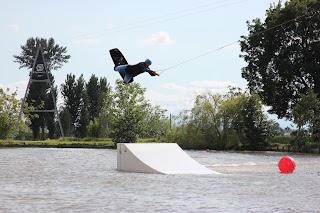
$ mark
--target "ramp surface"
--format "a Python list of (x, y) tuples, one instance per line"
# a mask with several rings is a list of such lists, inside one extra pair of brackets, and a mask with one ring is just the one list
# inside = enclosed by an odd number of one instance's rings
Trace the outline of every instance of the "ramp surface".
[(186, 153), (182, 150), (178, 144), (174, 143), (117, 143), (117, 170), (128, 172), (154, 173), (165, 174), (219, 174), (211, 170), (200, 164), (193, 159)]

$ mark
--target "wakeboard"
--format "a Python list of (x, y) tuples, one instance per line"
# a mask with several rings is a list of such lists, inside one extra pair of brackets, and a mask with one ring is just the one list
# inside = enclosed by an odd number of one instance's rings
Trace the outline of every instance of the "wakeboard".
[[(115, 67), (121, 65), (127, 65), (128, 63), (124, 56), (123, 55), (120, 51), (119, 49), (115, 48), (114, 49), (110, 49), (109, 51), (112, 59), (114, 63)], [(121, 75), (122, 79), (124, 79), (124, 74), (120, 73), (119, 74)], [(129, 82), (130, 84), (133, 80), (133, 79), (132, 77), (131, 80)]]

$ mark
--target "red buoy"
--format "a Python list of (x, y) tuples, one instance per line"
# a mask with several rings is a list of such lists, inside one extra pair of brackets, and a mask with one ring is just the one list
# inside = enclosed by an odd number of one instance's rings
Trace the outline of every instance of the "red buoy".
[(279, 170), (280, 168), (280, 173), (284, 173), (286, 174), (291, 173), (295, 170), (296, 164), (296, 163), (294, 159), (288, 156), (285, 156), (281, 158), (278, 164)]

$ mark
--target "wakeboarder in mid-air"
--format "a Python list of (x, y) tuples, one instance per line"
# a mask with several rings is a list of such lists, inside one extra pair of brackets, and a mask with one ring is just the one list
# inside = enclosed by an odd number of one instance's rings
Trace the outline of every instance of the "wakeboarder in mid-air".
[(115, 71), (118, 71), (123, 79), (123, 83), (127, 84), (133, 82), (133, 78), (142, 73), (147, 72), (152, 76), (159, 76), (159, 74), (155, 71), (151, 70), (149, 67), (152, 63), (150, 59), (146, 59), (144, 62), (140, 62), (134, 65), (129, 65), (126, 60), (125, 58), (120, 51), (116, 48), (109, 51), (112, 59), (115, 65), (114, 68)]

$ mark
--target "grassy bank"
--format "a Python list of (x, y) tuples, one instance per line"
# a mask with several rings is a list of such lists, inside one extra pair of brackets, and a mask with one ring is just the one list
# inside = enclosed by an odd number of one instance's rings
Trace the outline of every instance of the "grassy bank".
[(66, 138), (64, 139), (51, 139), (34, 141), (24, 140), (0, 140), (0, 147), (42, 147), (61, 148), (114, 148), (114, 144), (111, 139), (102, 139), (86, 138), (82, 139), (78, 138)]
[[(109, 138), (84, 138), (66, 137), (68, 138), (60, 139), (50, 139), (33, 141), (27, 140), (0, 140), (0, 147), (38, 147), (59, 148), (115, 148), (115, 145), (113, 141)], [(156, 139), (151, 138), (147, 139), (138, 139), (138, 143), (144, 143), (161, 142)]]

